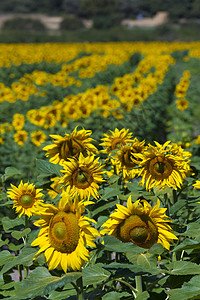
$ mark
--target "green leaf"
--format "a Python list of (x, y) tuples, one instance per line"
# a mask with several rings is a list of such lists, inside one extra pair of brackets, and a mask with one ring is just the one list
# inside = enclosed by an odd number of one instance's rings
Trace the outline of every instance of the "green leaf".
[(187, 230), (183, 233), (181, 235), (193, 238), (199, 237), (200, 235), (200, 224), (197, 222), (193, 222), (195, 223), (189, 223), (187, 227)]
[(106, 192), (103, 196), (102, 194), (102, 199), (104, 200), (109, 199), (121, 194), (122, 192), (122, 191), (111, 188), (107, 188), (106, 191)]
[(171, 263), (166, 267), (168, 267), (168, 271), (164, 271), (167, 273), (171, 275), (196, 275), (200, 274), (200, 266), (194, 263), (186, 261), (176, 261)]
[(102, 205), (99, 207), (93, 210), (92, 211), (93, 216), (94, 216), (99, 213), (109, 208), (110, 208), (118, 203), (118, 200), (114, 200), (114, 201), (107, 202), (103, 205)]
[(156, 255), (160, 255), (164, 252), (164, 248), (162, 244), (158, 243), (154, 244), (149, 250), (149, 253)]
[(23, 237), (27, 235), (31, 232), (31, 229), (29, 228), (24, 229), (26, 230), (20, 231), (15, 231), (11, 232), (11, 234), (14, 238), (18, 240)]
[[(67, 284), (68, 287), (69, 285), (69, 288), (65, 290), (61, 291), (54, 291), (54, 290), (49, 293), (49, 295), (48, 299), (57, 300), (61, 300), (66, 299), (71, 296), (76, 295), (77, 293), (75, 289), (71, 284)], [(63, 290), (65, 288), (64, 286)]]
[[(169, 299), (171, 300), (175, 300), (179, 299), (183, 300), (194, 299), (199, 299), (200, 293), (200, 276), (198, 275), (199, 276), (195, 276), (188, 282), (184, 283), (182, 287), (177, 289), (173, 289), (168, 291), (166, 291), (169, 296)], [(196, 298), (197, 297), (199, 298)]]
[(172, 252), (185, 250), (194, 249), (199, 249), (200, 247), (200, 242), (198, 242), (198, 241), (187, 238), (183, 241), (183, 242), (173, 249)]
[(157, 260), (155, 256), (149, 253), (134, 254), (128, 253), (127, 252), (126, 256), (130, 262), (134, 264), (135, 265), (142, 267), (143, 272), (147, 272), (146, 271), (153, 273), (151, 274), (156, 273), (158, 272), (157, 265)]
[(11, 254), (10, 253), (8, 250), (3, 250), (5, 251), (1, 251), (0, 254), (0, 266), (2, 266), (11, 261), (15, 259), (15, 258), (16, 257)]
[(51, 175), (56, 175), (60, 177), (61, 175), (60, 169), (61, 170), (63, 169), (63, 167), (57, 164), (54, 164), (44, 160), (40, 159), (36, 159), (36, 167), (39, 172), (50, 176)]
[(142, 248), (137, 246), (132, 243), (123, 243), (119, 240), (112, 236), (105, 236), (104, 239), (104, 244), (105, 250), (118, 252), (123, 253), (123, 252), (127, 253), (131, 253), (135, 254), (144, 252), (145, 250)]
[(102, 300), (111, 300), (109, 299), (115, 300), (119, 300), (123, 297), (130, 297), (130, 294), (126, 292), (119, 292), (111, 291), (113, 292), (109, 292), (105, 294), (102, 298)]
[[(109, 270), (116, 270), (117, 275), (118, 277), (118, 275), (122, 277), (124, 276), (129, 277), (131, 276), (130, 272), (136, 274), (140, 274), (145, 273), (145, 274), (149, 273), (149, 270), (146, 269), (141, 266), (132, 264), (126, 264), (114, 262), (107, 265), (105, 265), (105, 268)], [(156, 270), (158, 271), (153, 274), (159, 274), (160, 272), (160, 270)]]
[(100, 264), (96, 264), (93, 266), (89, 266), (84, 269), (83, 270), (83, 282), (84, 286), (86, 285), (95, 284), (99, 283), (108, 279), (110, 275), (110, 272), (106, 270), (102, 267), (104, 265), (99, 263)]
[(0, 276), (12, 268), (17, 265), (31, 266), (33, 263), (33, 258), (37, 251), (36, 249), (27, 247), (28, 248), (24, 248), (20, 254), (10, 261), (5, 264), (0, 273)]
[(50, 291), (57, 289), (59, 287), (61, 287), (67, 283), (77, 280), (81, 276), (81, 272), (74, 272), (68, 273), (61, 277), (56, 276), (52, 276), (46, 268), (42, 267), (38, 267), (31, 273), (29, 275), (19, 286), (16, 290), (16, 296), (20, 298), (21, 299), (34, 298), (34, 297), (46, 295), (50, 293)]
[(12, 231), (12, 229), (16, 227), (17, 226), (23, 225), (24, 227), (24, 219), (22, 218), (17, 217), (14, 219), (10, 219), (10, 218), (6, 216), (7, 217), (3, 217), (2, 220), (3, 227), (4, 231), (8, 233)]
[(7, 167), (5, 170), (5, 172), (4, 177), (6, 181), (8, 178), (14, 177), (12, 176), (16, 175), (21, 175), (21, 172), (17, 169), (13, 167)]

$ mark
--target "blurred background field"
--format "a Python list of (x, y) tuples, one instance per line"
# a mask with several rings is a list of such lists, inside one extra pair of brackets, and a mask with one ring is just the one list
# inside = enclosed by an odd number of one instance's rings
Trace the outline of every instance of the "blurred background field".
[(0, 5), (0, 42), (4, 42), (8, 43), (15, 42), (82, 42), (87, 41), (92, 42), (100, 41), (104, 42), (113, 41), (152, 41), (163, 40), (172, 41), (176, 40), (181, 41), (188, 41), (199, 40), (200, 24), (199, 14), (200, 10), (200, 4), (198, 0), (191, 1), (171, 0), (165, 1), (157, 0), (153, 1), (143, 0), (97, 0), (93, 1), (89, 0), (56, 0), (52, 1), (44, 0), (40, 1), (18, 0), (1, 0)]

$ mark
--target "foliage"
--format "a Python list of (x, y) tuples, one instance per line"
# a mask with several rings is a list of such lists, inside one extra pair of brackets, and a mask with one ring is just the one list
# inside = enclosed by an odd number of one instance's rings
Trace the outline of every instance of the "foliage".
[(81, 19), (77, 17), (73, 17), (68, 16), (64, 17), (60, 25), (60, 29), (63, 30), (75, 30), (80, 29), (84, 27), (83, 23)]
[(3, 29), (6, 30), (27, 30), (42, 31), (46, 28), (40, 20), (35, 20), (27, 18), (23, 18), (17, 17), (10, 20), (5, 21), (3, 24)]

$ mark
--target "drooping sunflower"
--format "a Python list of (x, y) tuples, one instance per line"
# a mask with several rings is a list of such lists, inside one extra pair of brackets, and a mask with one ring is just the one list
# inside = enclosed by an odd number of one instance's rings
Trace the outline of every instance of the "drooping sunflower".
[(139, 172), (139, 167), (138, 169), (139, 161), (138, 164), (136, 159), (141, 160), (133, 155), (136, 153), (143, 153), (146, 148), (145, 143), (145, 141), (139, 142), (138, 138), (134, 138), (134, 140), (130, 144), (123, 146), (121, 146), (119, 150), (113, 155), (112, 163), (115, 165), (117, 174), (122, 173), (123, 178), (134, 178)]
[(188, 108), (189, 104), (189, 101), (184, 98), (182, 98), (177, 100), (176, 99), (176, 104), (178, 109), (182, 111)]
[(14, 140), (19, 146), (23, 146), (24, 144), (27, 140), (28, 136), (28, 132), (24, 130), (18, 130), (13, 136)]
[(45, 133), (43, 131), (39, 130), (36, 130), (32, 132), (31, 135), (31, 139), (32, 143), (36, 145), (38, 147), (40, 147), (42, 142), (43, 143), (44, 143), (47, 137)]
[(19, 217), (26, 215), (30, 218), (35, 212), (38, 209), (43, 205), (43, 200), (40, 198), (44, 195), (41, 193), (42, 189), (35, 189), (35, 186), (32, 184), (24, 183), (24, 185), (22, 180), (17, 188), (16, 186), (15, 186), (11, 184), (11, 189), (8, 189), (8, 197), (13, 200), (14, 204), (13, 203), (13, 207), (14, 209), (15, 207), (16, 213), (19, 213)]
[(85, 157), (80, 152), (78, 159), (70, 159), (63, 163), (63, 170), (60, 171), (65, 175), (60, 179), (60, 183), (66, 186), (70, 186), (72, 195), (79, 195), (80, 199), (86, 199), (88, 196), (88, 200), (92, 195), (96, 200), (99, 196), (98, 191), (100, 182), (101, 183), (104, 181), (103, 176), (103, 170), (102, 172), (103, 165), (99, 164), (99, 159), (94, 157), (93, 155)]
[[(83, 201), (77, 201), (76, 199), (72, 199), (68, 189), (68, 192), (63, 192), (58, 207), (50, 204), (46, 204), (43, 210), (38, 213), (42, 217), (33, 224), (42, 227), (37, 238), (32, 242), (31, 246), (39, 246), (40, 248), (35, 257), (40, 253), (43, 252), (50, 271), (56, 268), (61, 269), (66, 273), (67, 269), (74, 270), (80, 270), (85, 261), (89, 261), (89, 252), (86, 246), (92, 247), (96, 246), (93, 240), (99, 235), (97, 230), (91, 226), (89, 222), (97, 223), (95, 221), (84, 216), (82, 214), (85, 208)], [(92, 202), (88, 201), (84, 202), (86, 205)]]
[(55, 164), (62, 164), (62, 163), (70, 158), (74, 158), (78, 157), (81, 152), (84, 156), (86, 156), (92, 153), (96, 153), (97, 151), (96, 147), (91, 143), (93, 140), (90, 136), (92, 132), (89, 130), (82, 129), (77, 132), (77, 126), (71, 134), (65, 134), (64, 138), (59, 135), (50, 135), (51, 137), (55, 139), (52, 144), (47, 146), (43, 148), (43, 150), (47, 151), (46, 156), (51, 158), (50, 159), (50, 163), (51, 162)]
[(103, 135), (106, 137), (102, 138), (102, 142), (103, 141), (100, 145), (104, 147), (105, 149), (102, 150), (103, 153), (110, 153), (112, 150), (119, 149), (121, 145), (125, 145), (131, 142), (132, 142), (132, 133), (129, 133), (129, 129), (126, 130), (124, 127), (122, 130), (115, 128), (115, 131), (111, 131), (110, 129), (110, 134), (106, 133)]
[(151, 145), (149, 144), (146, 150), (141, 154), (136, 154), (134, 155), (141, 159), (140, 163), (141, 169), (138, 176), (143, 176), (139, 184), (145, 186), (147, 190), (151, 190), (154, 186), (158, 186), (162, 188), (166, 186), (171, 187), (175, 189), (180, 188), (185, 178), (190, 170), (190, 167), (188, 158), (189, 156), (188, 151), (185, 152), (181, 147), (174, 143), (170, 145), (170, 141), (168, 141), (162, 145), (155, 141), (156, 146)]
[(133, 204), (130, 196), (127, 201), (127, 207), (117, 204), (117, 209), (110, 216), (110, 218), (101, 226), (104, 228), (101, 232), (102, 236), (106, 234), (114, 236), (123, 242), (131, 242), (143, 248), (148, 249), (157, 243), (161, 243), (163, 247), (169, 250), (170, 246), (170, 242), (178, 238), (172, 233), (172, 229), (168, 223), (170, 222), (170, 218), (164, 214), (167, 208), (159, 208), (161, 203), (157, 199), (157, 204), (153, 207), (145, 200), (138, 200)]

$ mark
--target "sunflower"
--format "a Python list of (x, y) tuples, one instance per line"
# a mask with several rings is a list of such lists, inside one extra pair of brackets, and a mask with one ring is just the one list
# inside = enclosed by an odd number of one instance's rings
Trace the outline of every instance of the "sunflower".
[(121, 145), (125, 145), (131, 142), (132, 142), (132, 133), (129, 133), (129, 129), (126, 130), (124, 127), (122, 130), (115, 128), (115, 131), (111, 131), (110, 129), (110, 134), (104, 134), (105, 137), (101, 139), (103, 141), (100, 145), (104, 147), (105, 149), (102, 150), (103, 153), (110, 153), (112, 150), (119, 149)]
[(44, 143), (47, 137), (44, 133), (44, 132), (40, 130), (36, 130), (32, 132), (31, 135), (31, 139), (32, 143), (36, 145), (38, 147), (40, 147), (42, 142), (43, 143)]
[(97, 152), (97, 151), (96, 147), (90, 142), (94, 140), (88, 136), (90, 136), (92, 132), (89, 130), (82, 129), (77, 132), (77, 126), (74, 131), (70, 134), (65, 134), (64, 138), (59, 135), (50, 135), (51, 137), (55, 139), (52, 144), (47, 146), (42, 149), (46, 151), (47, 151), (46, 156), (51, 158), (50, 159), (50, 163), (51, 162), (55, 164), (62, 164), (62, 163), (70, 158), (74, 158), (78, 157), (81, 152), (85, 156)]
[(19, 146), (23, 146), (24, 144), (27, 140), (28, 136), (28, 132), (24, 130), (18, 130), (13, 136), (14, 140)]
[(25, 118), (24, 115), (16, 113), (15, 115), (14, 113), (12, 124), (15, 130), (21, 130), (24, 126), (25, 122)]
[[(61, 269), (65, 272), (67, 272), (67, 268), (73, 270), (80, 270), (85, 261), (89, 261), (89, 252), (86, 246), (92, 247), (96, 246), (93, 240), (99, 235), (97, 230), (92, 227), (89, 222), (97, 223), (95, 221), (84, 216), (82, 214), (85, 208), (83, 201), (77, 201), (76, 199), (72, 199), (68, 190), (67, 192), (63, 192), (58, 207), (50, 204), (46, 204), (43, 210), (38, 213), (42, 218), (35, 222), (34, 225), (42, 227), (38, 236), (31, 244), (33, 246), (39, 246), (40, 248), (35, 257), (40, 253), (43, 252), (50, 271), (56, 268)], [(88, 200), (85, 204), (91, 204)]]
[(139, 162), (141, 169), (138, 175), (143, 177), (139, 184), (141, 185), (145, 185), (147, 190), (151, 190), (155, 186), (159, 186), (163, 188), (167, 186), (174, 188), (174, 189), (181, 188), (183, 181), (187, 174), (190, 170), (189, 162), (188, 158), (190, 153), (186, 151), (184, 151), (181, 147), (174, 143), (170, 145), (170, 141), (168, 141), (162, 145), (155, 141), (156, 147), (149, 144), (145, 152), (141, 154), (136, 154), (134, 155), (142, 160)]
[(38, 208), (39, 209), (43, 203), (43, 199), (42, 201), (41, 198), (43, 195), (41, 192), (42, 189), (35, 189), (35, 186), (32, 184), (24, 183), (24, 185), (22, 180), (17, 188), (16, 186), (15, 186), (11, 184), (11, 189), (8, 189), (8, 197), (13, 200), (14, 204), (12, 207), (16, 209), (16, 213), (19, 213), (19, 217), (26, 215), (30, 218)]
[(136, 153), (143, 153), (146, 148), (145, 143), (145, 141), (140, 142), (136, 137), (129, 145), (122, 146), (112, 157), (113, 157), (112, 161), (113, 165), (115, 165), (117, 174), (122, 173), (123, 177), (125, 178), (129, 177), (130, 178), (134, 178), (139, 172), (138, 166), (139, 162), (138, 160), (138, 164), (136, 159), (141, 160), (133, 155)]
[(84, 157), (81, 152), (78, 159), (70, 159), (63, 163), (63, 170), (60, 171), (65, 174), (59, 181), (65, 186), (71, 186), (71, 191), (73, 195), (79, 195), (81, 199), (90, 198), (92, 195), (96, 200), (99, 196), (98, 192), (99, 186), (97, 185), (104, 181), (103, 176), (103, 170), (102, 172), (103, 165), (99, 164), (98, 158), (95, 159), (93, 155)]
[(50, 185), (50, 189), (47, 189), (49, 197), (53, 199), (59, 194), (60, 194), (62, 190), (61, 186), (59, 182), (60, 181), (60, 177), (56, 176), (58, 177), (56, 177), (49, 179), (54, 182)]
[(193, 184), (194, 189), (200, 189), (200, 180), (198, 180), (194, 183), (196, 184)]
[(170, 246), (170, 242), (177, 238), (172, 232), (172, 228), (169, 226), (170, 218), (165, 215), (166, 208), (159, 208), (160, 204), (159, 200), (157, 200), (157, 204), (153, 207), (145, 200), (138, 200), (134, 203), (131, 202), (131, 195), (127, 201), (127, 207), (117, 204), (117, 209), (110, 216), (110, 218), (101, 226), (104, 228), (101, 232), (102, 235), (108, 234), (114, 236), (123, 242), (131, 242), (143, 248), (148, 249), (157, 243), (161, 243), (163, 247), (169, 250)]
[(189, 101), (184, 98), (182, 98), (177, 100), (176, 99), (176, 104), (178, 109), (182, 111), (188, 108), (189, 104)]

